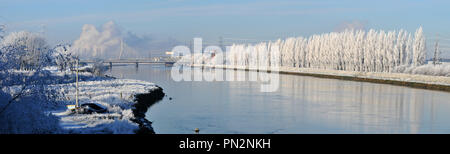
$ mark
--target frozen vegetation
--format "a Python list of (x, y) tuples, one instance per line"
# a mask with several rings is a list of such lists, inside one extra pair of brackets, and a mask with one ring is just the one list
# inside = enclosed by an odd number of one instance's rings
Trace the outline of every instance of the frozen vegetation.
[(79, 104), (94, 103), (107, 109), (106, 113), (79, 114), (68, 111), (66, 105), (75, 105), (75, 75), (74, 71), (77, 57), (71, 54), (69, 45), (58, 45), (53, 48), (49, 47), (43, 37), (36, 33), (24, 32), (14, 32), (0, 39), (0, 134), (7, 133), (122, 133), (135, 133), (140, 129), (140, 125), (135, 122), (137, 118), (134, 114), (136, 94), (149, 93), (159, 88), (152, 83), (143, 81), (118, 79), (96, 76), (105, 70), (100, 64), (80, 67), (79, 80)]
[(393, 72), (403, 73), (414, 74), (419, 74), (437, 76), (443, 76), (450, 77), (450, 64), (435, 64), (437, 65), (431, 64), (425, 64), (427, 65), (416, 66), (404, 65), (396, 67)]
[[(275, 66), (279, 71), (290, 72), (301, 72), (306, 73), (345, 76), (352, 76), (366, 78), (370, 78), (439, 84), (450, 85), (450, 65), (446, 64), (436, 64), (438, 65), (425, 64), (426, 57), (425, 38), (422, 27), (420, 27), (412, 34), (404, 30), (395, 31), (371, 30), (367, 31), (357, 30), (348, 30), (341, 32), (334, 32), (311, 36), (307, 38), (300, 37), (255, 44), (235, 44), (229, 47), (225, 53), (219, 56), (213, 55), (215, 49), (205, 49), (205, 54), (194, 54), (192, 58), (184, 58), (189, 61), (196, 65), (212, 65), (221, 67), (244, 68), (252, 69), (264, 66)], [(431, 76), (441, 76), (439, 77), (429, 77)]]
[[(239, 44), (231, 46), (226, 56), (226, 64), (230, 65), (245, 66), (258, 64), (258, 57), (262, 62), (266, 59), (261, 59), (276, 52), (281, 57), (273, 59), (267, 59), (268, 63), (278, 65), (282, 67), (291, 67), (310, 68), (351, 71), (372, 72), (391, 72), (397, 67), (402, 65), (417, 66), (424, 64), (426, 56), (425, 41), (422, 28), (419, 28), (413, 35), (403, 30), (397, 31), (382, 31), (370, 30), (367, 32), (360, 30), (349, 30), (342, 32), (335, 32), (317, 35), (306, 38), (301, 37), (295, 38), (288, 38), (285, 40), (280, 40), (273, 42), (266, 42), (253, 45)], [(258, 54), (265, 54), (266, 56), (262, 56)]]

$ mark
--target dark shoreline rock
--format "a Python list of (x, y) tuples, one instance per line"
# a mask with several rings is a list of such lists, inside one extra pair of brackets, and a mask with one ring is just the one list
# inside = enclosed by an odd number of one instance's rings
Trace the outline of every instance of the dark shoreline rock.
[(147, 111), (149, 107), (163, 99), (165, 95), (162, 88), (158, 86), (155, 86), (158, 88), (147, 93), (137, 94), (135, 95), (135, 99), (133, 100), (137, 103), (134, 104), (134, 108), (132, 109), (134, 116), (135, 114), (135, 119), (131, 119), (131, 120), (139, 125), (139, 129), (134, 132), (137, 134), (155, 134), (154, 130), (151, 125), (153, 123), (145, 118), (145, 114)]

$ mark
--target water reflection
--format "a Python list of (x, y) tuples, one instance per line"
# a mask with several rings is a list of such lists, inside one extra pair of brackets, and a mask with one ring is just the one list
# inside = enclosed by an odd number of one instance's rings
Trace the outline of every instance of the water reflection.
[(152, 107), (147, 114), (157, 133), (193, 133), (193, 128), (200, 128), (201, 133), (450, 133), (450, 115), (448, 111), (450, 107), (450, 94), (445, 92), (417, 89), (391, 85), (318, 78), (312, 77), (289, 75), (280, 75), (280, 87), (277, 92), (269, 93), (260, 92), (260, 82), (238, 81), (229, 82), (225, 81), (219, 82), (194, 81), (188, 82), (174, 82), (170, 76), (170, 70), (161, 65), (141, 65), (133, 70), (133, 65), (114, 66), (110, 74), (117, 77), (131, 78), (154, 82), (161, 86), (172, 100), (166, 99)]

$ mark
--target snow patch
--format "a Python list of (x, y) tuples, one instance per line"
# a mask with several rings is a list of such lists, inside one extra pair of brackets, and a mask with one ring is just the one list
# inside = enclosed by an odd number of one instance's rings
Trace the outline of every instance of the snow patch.
[[(71, 133), (85, 133), (89, 134), (94, 133), (114, 133), (125, 134), (134, 133), (134, 131), (138, 129), (138, 125), (131, 121), (135, 117), (132, 110), (133, 106), (136, 102), (134, 102), (134, 94), (147, 93), (157, 88), (155, 84), (143, 81), (124, 79), (116, 79), (114, 80), (90, 81), (79, 82), (79, 100), (80, 104), (89, 103), (97, 103), (107, 108), (108, 112), (106, 113), (82, 114), (76, 114), (66, 110), (54, 111), (53, 115), (59, 117), (61, 122), (61, 127)], [(51, 85), (47, 88), (63, 91), (65, 93), (64, 97), (59, 98), (65, 105), (74, 104), (76, 91), (74, 82), (69, 84), (61, 84)]]

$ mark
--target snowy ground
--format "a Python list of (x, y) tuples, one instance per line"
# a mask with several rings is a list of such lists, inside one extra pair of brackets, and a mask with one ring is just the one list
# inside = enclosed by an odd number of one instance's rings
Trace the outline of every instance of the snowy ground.
[[(80, 104), (89, 103), (95, 103), (107, 108), (108, 112), (106, 113), (80, 114), (75, 114), (66, 110), (52, 111), (53, 115), (59, 117), (62, 128), (70, 133), (115, 133), (123, 134), (134, 133), (134, 131), (138, 129), (138, 125), (130, 120), (135, 117), (132, 111), (134, 103), (134, 95), (140, 93), (148, 93), (156, 88), (155, 84), (143, 81), (122, 79), (114, 79), (112, 80), (93, 81), (79, 82), (79, 100)], [(67, 105), (73, 105), (74, 103), (76, 91), (74, 83), (69, 84), (50, 85), (48, 89), (54, 89), (61, 92), (60, 101)]]
[[(79, 73), (79, 100), (80, 104), (87, 103), (95, 103), (107, 108), (107, 113), (80, 114), (70, 113), (65, 105), (75, 105), (75, 74), (70, 72), (58, 72), (53, 66), (37, 72), (31, 71), (20, 71), (12, 70), (7, 73), (0, 72), (0, 76), (3, 87), (0, 90), (0, 111), (3, 110), (0, 117), (0, 133), (17, 133), (21, 134), (36, 133), (85, 133), (89, 134), (108, 133), (126, 134), (135, 132), (139, 127), (136, 123), (131, 121), (135, 116), (132, 111), (134, 103), (134, 94), (147, 93), (157, 88), (155, 84), (143, 81), (123, 79), (117, 79), (93, 76), (92, 74), (87, 72)], [(19, 98), (7, 103), (13, 98), (20, 93), (23, 93)]]
[[(377, 79), (385, 80), (402, 81), (408, 82), (421, 83), (441, 85), (450, 86), (450, 77), (446, 76), (437, 76), (417, 74), (395, 73), (370, 72), (345, 71), (339, 70), (327, 70), (323, 69), (305, 68), (281, 67), (279, 69), (280, 72), (298, 73), (319, 74), (323, 75), (342, 76), (356, 77), (360, 78)], [(217, 68), (228, 68), (247, 69), (244, 67), (224, 65), (215, 65), (213, 66)], [(211, 67), (214, 65), (205, 65), (203, 65), (207, 67)], [(196, 66), (203, 66), (201, 65), (193, 65)], [(250, 67), (249, 70), (253, 70)]]

